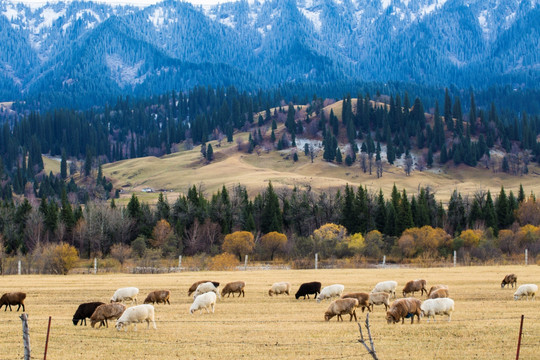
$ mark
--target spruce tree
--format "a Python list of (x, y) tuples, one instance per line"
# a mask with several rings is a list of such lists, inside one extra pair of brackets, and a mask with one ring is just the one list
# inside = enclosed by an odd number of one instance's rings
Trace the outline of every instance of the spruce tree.
[(380, 188), (379, 194), (377, 197), (377, 206), (375, 212), (375, 223), (376, 229), (382, 233), (384, 233), (386, 224), (387, 222), (387, 218), (386, 207), (382, 190)]
[(496, 211), (493, 203), (490, 191), (488, 189), (487, 195), (486, 202), (483, 209), (484, 218), (486, 227), (488, 228), (492, 228), (495, 234), (499, 233), (498, 232), (497, 224), (498, 224)]
[(208, 144), (207, 150), (206, 153), (206, 158), (209, 162), (213, 160), (214, 159), (213, 148), (211, 144)]
[(62, 149), (61, 162), (60, 166), (60, 170), (61, 178), (65, 180), (67, 177), (67, 158), (65, 149)]
[(283, 224), (282, 214), (279, 205), (279, 200), (277, 195), (274, 190), (271, 182), (270, 181), (263, 198), (263, 207), (261, 217), (261, 230), (263, 234), (266, 234), (273, 231), (282, 232)]
[(453, 131), (454, 129), (454, 123), (452, 117), (452, 103), (447, 87), (445, 90), (444, 112), (444, 120), (448, 131)]
[(508, 219), (509, 208), (508, 199), (505, 192), (504, 187), (501, 187), (501, 190), (497, 199), (495, 203), (495, 208), (497, 217), (497, 221), (498, 229), (504, 229), (511, 225), (507, 223)]

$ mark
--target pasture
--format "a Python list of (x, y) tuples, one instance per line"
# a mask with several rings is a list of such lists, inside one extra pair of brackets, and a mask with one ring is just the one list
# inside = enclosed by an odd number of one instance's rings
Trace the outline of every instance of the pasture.
[[(540, 284), (540, 266), (499, 266), (444, 268), (306, 270), (237, 271), (227, 272), (189, 272), (154, 275), (117, 274), (52, 276), (46, 275), (5, 276), (0, 278), (0, 292), (23, 291), (27, 293), (26, 305), (29, 321), (33, 357), (40, 358), (43, 354), (48, 316), (52, 316), (48, 359), (205, 359), (255, 358), (370, 359), (359, 341), (358, 325), (344, 314), (344, 322), (324, 322), (324, 313), (330, 302), (317, 303), (313, 300), (295, 300), (294, 294), (302, 282), (321, 281), (323, 287), (335, 283), (345, 284), (345, 292), (370, 291), (378, 281), (393, 280), (398, 281), (397, 296), (401, 297), (401, 290), (408, 280), (422, 278), (427, 280), (427, 287), (440, 283), (449, 285), (451, 299), (455, 299), (455, 310), (450, 323), (438, 315), (436, 323), (424, 319), (418, 324), (411, 325), (408, 318), (404, 324), (387, 325), (383, 306), (376, 306), (370, 317), (376, 351), (381, 359), (493, 359), (512, 358), (515, 354), (521, 313), (525, 315), (521, 359), (537, 359), (540, 340), (540, 301), (513, 301), (513, 289), (501, 289), (500, 284), (505, 274), (514, 272), (518, 277), (518, 285), (529, 283)], [(157, 330), (146, 330), (146, 324), (139, 324), (136, 333), (131, 326), (127, 333), (117, 331), (111, 322), (109, 328), (94, 329), (89, 326), (74, 326), (71, 319), (79, 303), (94, 301), (108, 302), (115, 290), (126, 285), (140, 288), (139, 303), (143, 302), (148, 292), (162, 288), (171, 290), (171, 305), (155, 305)], [(218, 298), (215, 314), (188, 314), (192, 298), (187, 296), (187, 290), (192, 283), (204, 279), (219, 281), (221, 286), (230, 281), (245, 280), (246, 298)], [(21, 359), (23, 354), (20, 313), (1, 310), (0, 359)], [(272, 282), (287, 281), (292, 283), (292, 295), (267, 296)], [(359, 321), (363, 323), (366, 317), (358, 310)]]

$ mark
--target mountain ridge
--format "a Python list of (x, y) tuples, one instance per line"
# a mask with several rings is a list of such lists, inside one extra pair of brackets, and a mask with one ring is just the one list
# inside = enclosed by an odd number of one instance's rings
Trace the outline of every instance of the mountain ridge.
[[(357, 81), (399, 81), (438, 87), (453, 84), (461, 88), (509, 85), (515, 88), (538, 88), (540, 77), (540, 10), (537, 0), (515, 0), (510, 2), (465, 0), (376, 1), (358, 0), (297, 0), (240, 1), (208, 6), (196, 6), (190, 3), (168, 0), (146, 6), (121, 6), (89, 1), (65, 3), (60, 1), (36, 7), (4, 0), (0, 2), (0, 51), (0, 69), (4, 80), (0, 84), (2, 101), (38, 97), (54, 103), (53, 95), (71, 92), (74, 97), (89, 97), (86, 104), (124, 94), (137, 94), (147, 83), (156, 93), (185, 89), (196, 84), (234, 86), (244, 90), (276, 87), (285, 83)], [(122, 27), (105, 37), (100, 37), (111, 18), (121, 20)], [(87, 91), (74, 92), (68, 85), (73, 81), (86, 82)], [(181, 69), (199, 64), (199, 77)], [(93, 41), (86, 50), (80, 40), (93, 35)], [(158, 85), (164, 73), (177, 74)], [(43, 76), (53, 71), (54, 79)]]

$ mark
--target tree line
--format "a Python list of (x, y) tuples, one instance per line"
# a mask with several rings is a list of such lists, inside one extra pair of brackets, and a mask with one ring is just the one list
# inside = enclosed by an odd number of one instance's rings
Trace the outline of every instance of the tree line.
[(497, 195), (480, 191), (471, 196), (464, 196), (454, 190), (447, 207), (435, 199), (434, 193), (427, 187), (412, 195), (394, 186), (390, 195), (386, 197), (382, 191), (372, 192), (365, 187), (346, 186), (331, 192), (316, 193), (308, 189), (281, 189), (277, 192), (270, 182), (266, 189), (251, 199), (242, 185), (222, 189), (207, 197), (202, 187), (192, 187), (171, 205), (161, 193), (155, 206), (142, 203), (134, 193), (126, 207), (118, 207), (113, 199), (108, 203), (91, 201), (84, 207), (72, 207), (64, 191), (60, 202), (45, 198), (33, 203), (26, 199), (17, 204), (12, 201), (3, 201), (0, 206), (0, 230), (3, 252), (10, 254), (33, 254), (49, 244), (66, 243), (74, 247), (83, 258), (116, 256), (126, 248), (135, 256), (143, 257), (149, 251), (164, 257), (174, 258), (180, 254), (186, 255), (230, 253), (238, 257), (254, 252), (259, 259), (273, 259), (276, 254), (294, 259), (308, 257), (317, 252), (322, 256), (340, 258), (358, 255), (376, 259), (386, 253), (400, 259), (419, 257), (427, 253), (431, 256), (448, 257), (454, 249), (482, 258), (517, 254), (527, 247), (532, 257), (540, 250), (540, 205), (532, 194), (527, 196), (522, 186), (517, 195), (502, 188)]

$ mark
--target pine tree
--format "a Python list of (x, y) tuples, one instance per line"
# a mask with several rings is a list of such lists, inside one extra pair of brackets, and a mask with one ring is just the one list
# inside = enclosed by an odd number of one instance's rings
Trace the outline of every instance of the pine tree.
[(357, 223), (357, 210), (354, 205), (355, 199), (353, 188), (346, 184), (344, 191), (344, 197), (342, 206), (341, 211), (341, 215), (340, 224), (346, 228), (349, 233), (356, 233)]
[(263, 206), (261, 218), (261, 229), (262, 233), (266, 234), (273, 231), (282, 232), (283, 224), (282, 214), (279, 205), (279, 200), (270, 181), (263, 198)]
[(504, 190), (504, 187), (501, 187), (500, 193), (495, 203), (495, 207), (497, 218), (497, 223), (498, 229), (504, 229), (506, 228), (511, 224), (507, 223), (508, 219), (509, 208), (508, 199)]
[(341, 151), (340, 151), (339, 147), (335, 149), (336, 157), (336, 161), (338, 164), (342, 164), (343, 160)]
[(60, 166), (61, 172), (60, 170), (61, 176), (61, 178), (65, 180), (67, 177), (67, 158), (66, 154), (65, 149), (62, 149), (61, 163)]
[(444, 120), (448, 131), (454, 131), (454, 123), (452, 117), (452, 103), (447, 87), (445, 90), (444, 112)]
[(401, 200), (399, 204), (396, 219), (396, 226), (397, 234), (399, 235), (405, 230), (414, 226), (414, 223), (412, 215), (411, 206), (407, 197), (405, 188), (401, 196)]
[(377, 197), (377, 206), (375, 212), (375, 225), (377, 230), (381, 232), (384, 232), (387, 221), (387, 217), (386, 208), (384, 200), (384, 196), (382, 191), (380, 188), (379, 194)]
[(469, 124), (470, 134), (472, 135), (476, 135), (476, 121), (477, 117), (476, 112), (476, 107), (474, 94), (472, 90), (471, 89), (470, 103), (469, 120)]
[(484, 218), (486, 227), (488, 228), (492, 228), (495, 234), (499, 233), (498, 232), (497, 223), (498, 223), (497, 218), (497, 216), (492, 199), (490, 191), (488, 189), (487, 195), (486, 202), (483, 209)]
[(67, 198), (67, 194), (65, 188), (62, 189), (61, 199), (61, 203), (62, 209), (61, 207), (60, 217), (61, 221), (65, 224), (67, 233), (70, 233), (75, 225), (75, 221), (71, 205), (68, 200)]
[(159, 220), (163, 219), (167, 221), (169, 221), (170, 213), (170, 206), (167, 201), (162, 192), (160, 192), (156, 206), (156, 219)]
[(522, 184), (520, 184), (518, 195), (518, 196), (517, 200), (520, 205), (525, 199), (525, 195), (524, 190)]
[(213, 148), (211, 144), (208, 144), (207, 150), (206, 153), (206, 158), (209, 162), (213, 160), (214, 158)]

